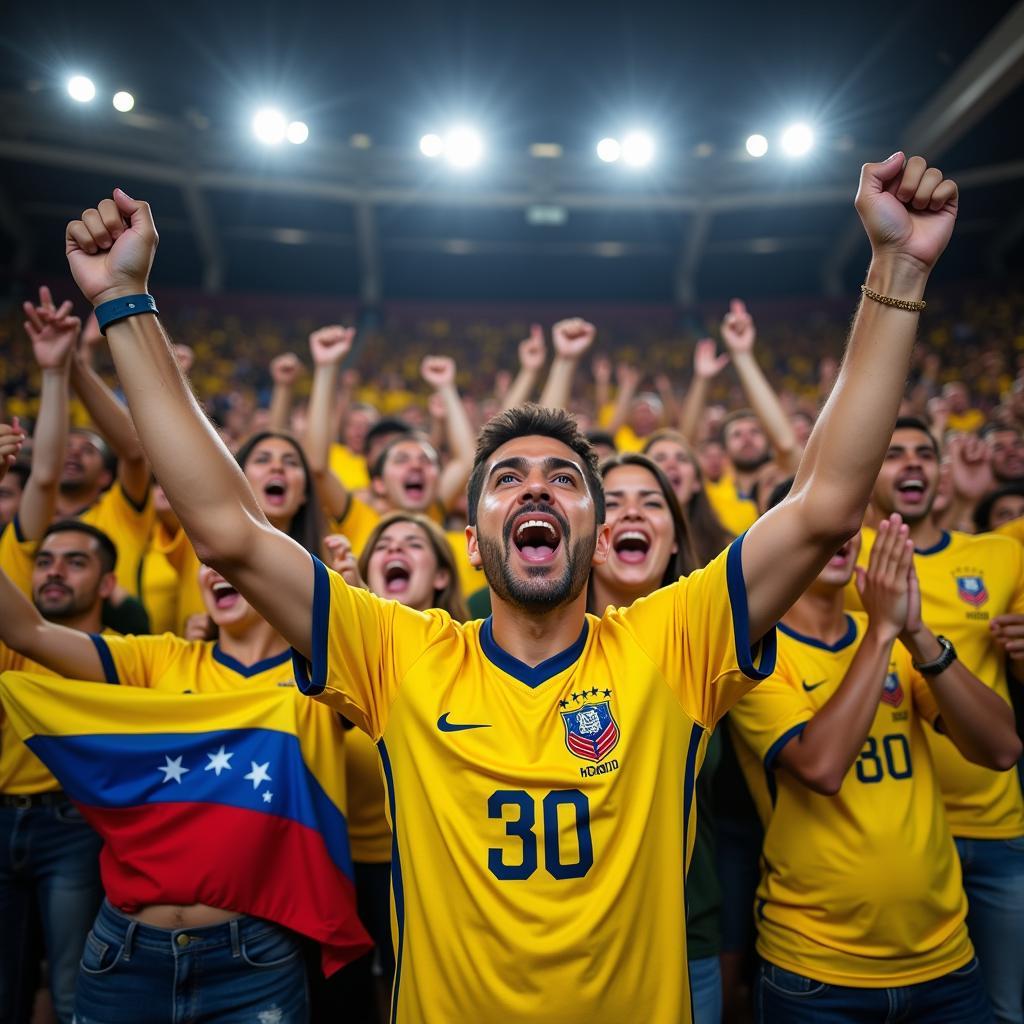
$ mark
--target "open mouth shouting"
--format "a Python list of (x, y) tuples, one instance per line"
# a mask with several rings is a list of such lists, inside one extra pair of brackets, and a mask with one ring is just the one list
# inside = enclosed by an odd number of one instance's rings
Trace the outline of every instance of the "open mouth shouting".
[(833, 555), (829, 562), (829, 567), (838, 569), (845, 568), (849, 565), (852, 553), (852, 542), (848, 541)]
[(617, 558), (625, 564), (634, 565), (642, 564), (646, 559), (651, 547), (651, 537), (644, 531), (633, 527), (629, 527), (618, 532), (612, 538), (612, 548)]
[(282, 508), (286, 502), (287, 494), (287, 486), (283, 477), (271, 477), (265, 484), (263, 488), (263, 493), (265, 500), (267, 506), (271, 508)]
[(563, 535), (563, 526), (555, 516), (549, 513), (532, 511), (518, 513), (511, 523), (511, 540), (524, 562), (534, 565), (546, 565), (553, 562), (561, 544)]
[(919, 507), (924, 503), (927, 486), (927, 482), (923, 474), (913, 471), (900, 476), (896, 483), (896, 491), (902, 501), (906, 504), (915, 507)]
[(236, 606), (241, 598), (239, 592), (226, 581), (220, 581), (213, 584), (211, 589), (215, 606), (219, 610), (228, 610)]
[(413, 505), (421, 505), (425, 498), (427, 483), (425, 474), (420, 469), (415, 469), (408, 472), (402, 482), (402, 491), (407, 501)]
[(383, 568), (384, 590), (386, 596), (398, 599), (408, 591), (412, 576), (411, 564), (405, 558), (397, 557), (392, 557), (387, 560)]

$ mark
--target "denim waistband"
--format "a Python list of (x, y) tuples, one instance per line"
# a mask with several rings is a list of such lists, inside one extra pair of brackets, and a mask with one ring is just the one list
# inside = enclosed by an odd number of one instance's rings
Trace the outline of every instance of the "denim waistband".
[(242, 943), (272, 932), (291, 933), (276, 924), (259, 918), (243, 915), (220, 924), (194, 928), (164, 929), (141, 923), (124, 914), (104, 899), (94, 923), (94, 931), (100, 940), (124, 946), (124, 956), (130, 958), (133, 948), (143, 948), (176, 955), (192, 954), (219, 949), (230, 949), (233, 955), (239, 955)]

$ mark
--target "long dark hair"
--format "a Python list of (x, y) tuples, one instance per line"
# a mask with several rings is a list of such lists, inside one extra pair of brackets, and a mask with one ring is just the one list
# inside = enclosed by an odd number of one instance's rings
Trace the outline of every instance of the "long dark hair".
[[(687, 575), (698, 567), (691, 540), (690, 530), (686, 516), (666, 475), (652, 460), (640, 453), (627, 452), (614, 455), (600, 463), (599, 472), (603, 482), (610, 471), (623, 466), (636, 466), (647, 470), (656, 479), (672, 518), (676, 551), (669, 558), (659, 586), (664, 587)], [(588, 599), (588, 610), (600, 615), (603, 610), (594, 608), (593, 577), (592, 571)]]
[(318, 556), (322, 553), (324, 531), (324, 524), (313, 475), (303, 450), (296, 438), (287, 432), (267, 430), (258, 432), (247, 439), (236, 452), (236, 461), (243, 470), (255, 447), (268, 438), (283, 440), (292, 446), (302, 465), (306, 480), (304, 501), (294, 515), (286, 533), (309, 552)]
[(734, 538), (722, 525), (714, 511), (706, 492), (704, 476), (698, 459), (682, 434), (672, 429), (662, 429), (651, 434), (645, 441), (642, 451), (646, 455), (654, 444), (664, 439), (679, 445), (684, 451), (695, 473), (699, 488), (686, 504), (684, 509), (690, 530), (691, 541), (699, 566), (707, 566)]

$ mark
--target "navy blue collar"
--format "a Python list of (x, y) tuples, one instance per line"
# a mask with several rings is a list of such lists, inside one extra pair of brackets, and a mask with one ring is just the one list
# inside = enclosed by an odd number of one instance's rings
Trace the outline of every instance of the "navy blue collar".
[(512, 656), (498, 645), (493, 636), (492, 616), (487, 616), (480, 630), (480, 642), (483, 653), (495, 666), (530, 687), (535, 688), (573, 664), (580, 656), (584, 648), (589, 630), (589, 623), (585, 621), (579, 638), (569, 647), (559, 653), (532, 667)]
[(931, 555), (940, 552), (949, 546), (952, 538), (949, 532), (944, 530), (939, 541), (931, 547), (926, 549), (919, 549), (915, 548), (915, 554), (925, 556)]
[(855, 620), (850, 615), (845, 615), (847, 626), (846, 633), (837, 641), (833, 644), (828, 644), (819, 639), (802, 634), (780, 622), (777, 628), (786, 635), (799, 642), (807, 645), (834, 653), (843, 650), (855, 641), (857, 634), (857, 628)]
[(252, 677), (272, 668), (279, 666), (290, 660), (292, 652), (288, 647), (280, 653), (264, 659), (252, 665), (245, 665), (233, 657), (227, 654), (221, 649), (219, 644), (215, 644), (212, 651), (214, 660), (231, 670), (245, 677)]

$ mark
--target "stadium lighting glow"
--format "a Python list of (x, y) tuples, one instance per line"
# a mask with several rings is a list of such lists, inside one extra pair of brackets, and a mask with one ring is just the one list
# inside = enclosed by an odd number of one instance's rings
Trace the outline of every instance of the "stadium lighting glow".
[(419, 142), (419, 148), (421, 153), (426, 157), (431, 158), (435, 158), (441, 155), (444, 151), (444, 143), (440, 136), (431, 133), (423, 135)]
[(607, 137), (600, 140), (595, 148), (600, 161), (611, 163), (616, 162), (622, 154), (622, 147), (617, 139)]
[(812, 129), (806, 123), (795, 123), (786, 128), (781, 139), (781, 145), (784, 152), (791, 157), (800, 157), (806, 155), (814, 145), (814, 137)]
[(120, 112), (128, 112), (132, 110), (135, 104), (135, 100), (132, 94), (126, 91), (119, 91), (113, 95), (112, 102), (114, 108)]
[(287, 142), (297, 145), (305, 143), (309, 136), (309, 129), (307, 124), (301, 121), (294, 121), (288, 124), (286, 133)]
[(252, 130), (257, 139), (267, 145), (278, 145), (286, 138), (287, 124), (285, 117), (279, 110), (272, 108), (263, 108), (254, 115), (252, 122)]
[(753, 134), (747, 138), (745, 145), (746, 151), (751, 157), (758, 158), (763, 157), (768, 152), (768, 140), (764, 135), (758, 134)]
[(95, 86), (91, 79), (82, 75), (75, 75), (68, 80), (67, 85), (67, 92), (72, 99), (78, 102), (84, 103), (89, 102), (94, 99), (96, 92)]
[(643, 167), (650, 163), (654, 155), (654, 143), (652, 138), (644, 132), (637, 131), (627, 134), (622, 142), (622, 157), (627, 164), (634, 167)]
[(473, 129), (466, 127), (457, 127), (450, 131), (444, 141), (444, 150), (448, 162), (455, 167), (462, 169), (468, 169), (479, 163), (483, 154), (483, 143), (481, 138)]

